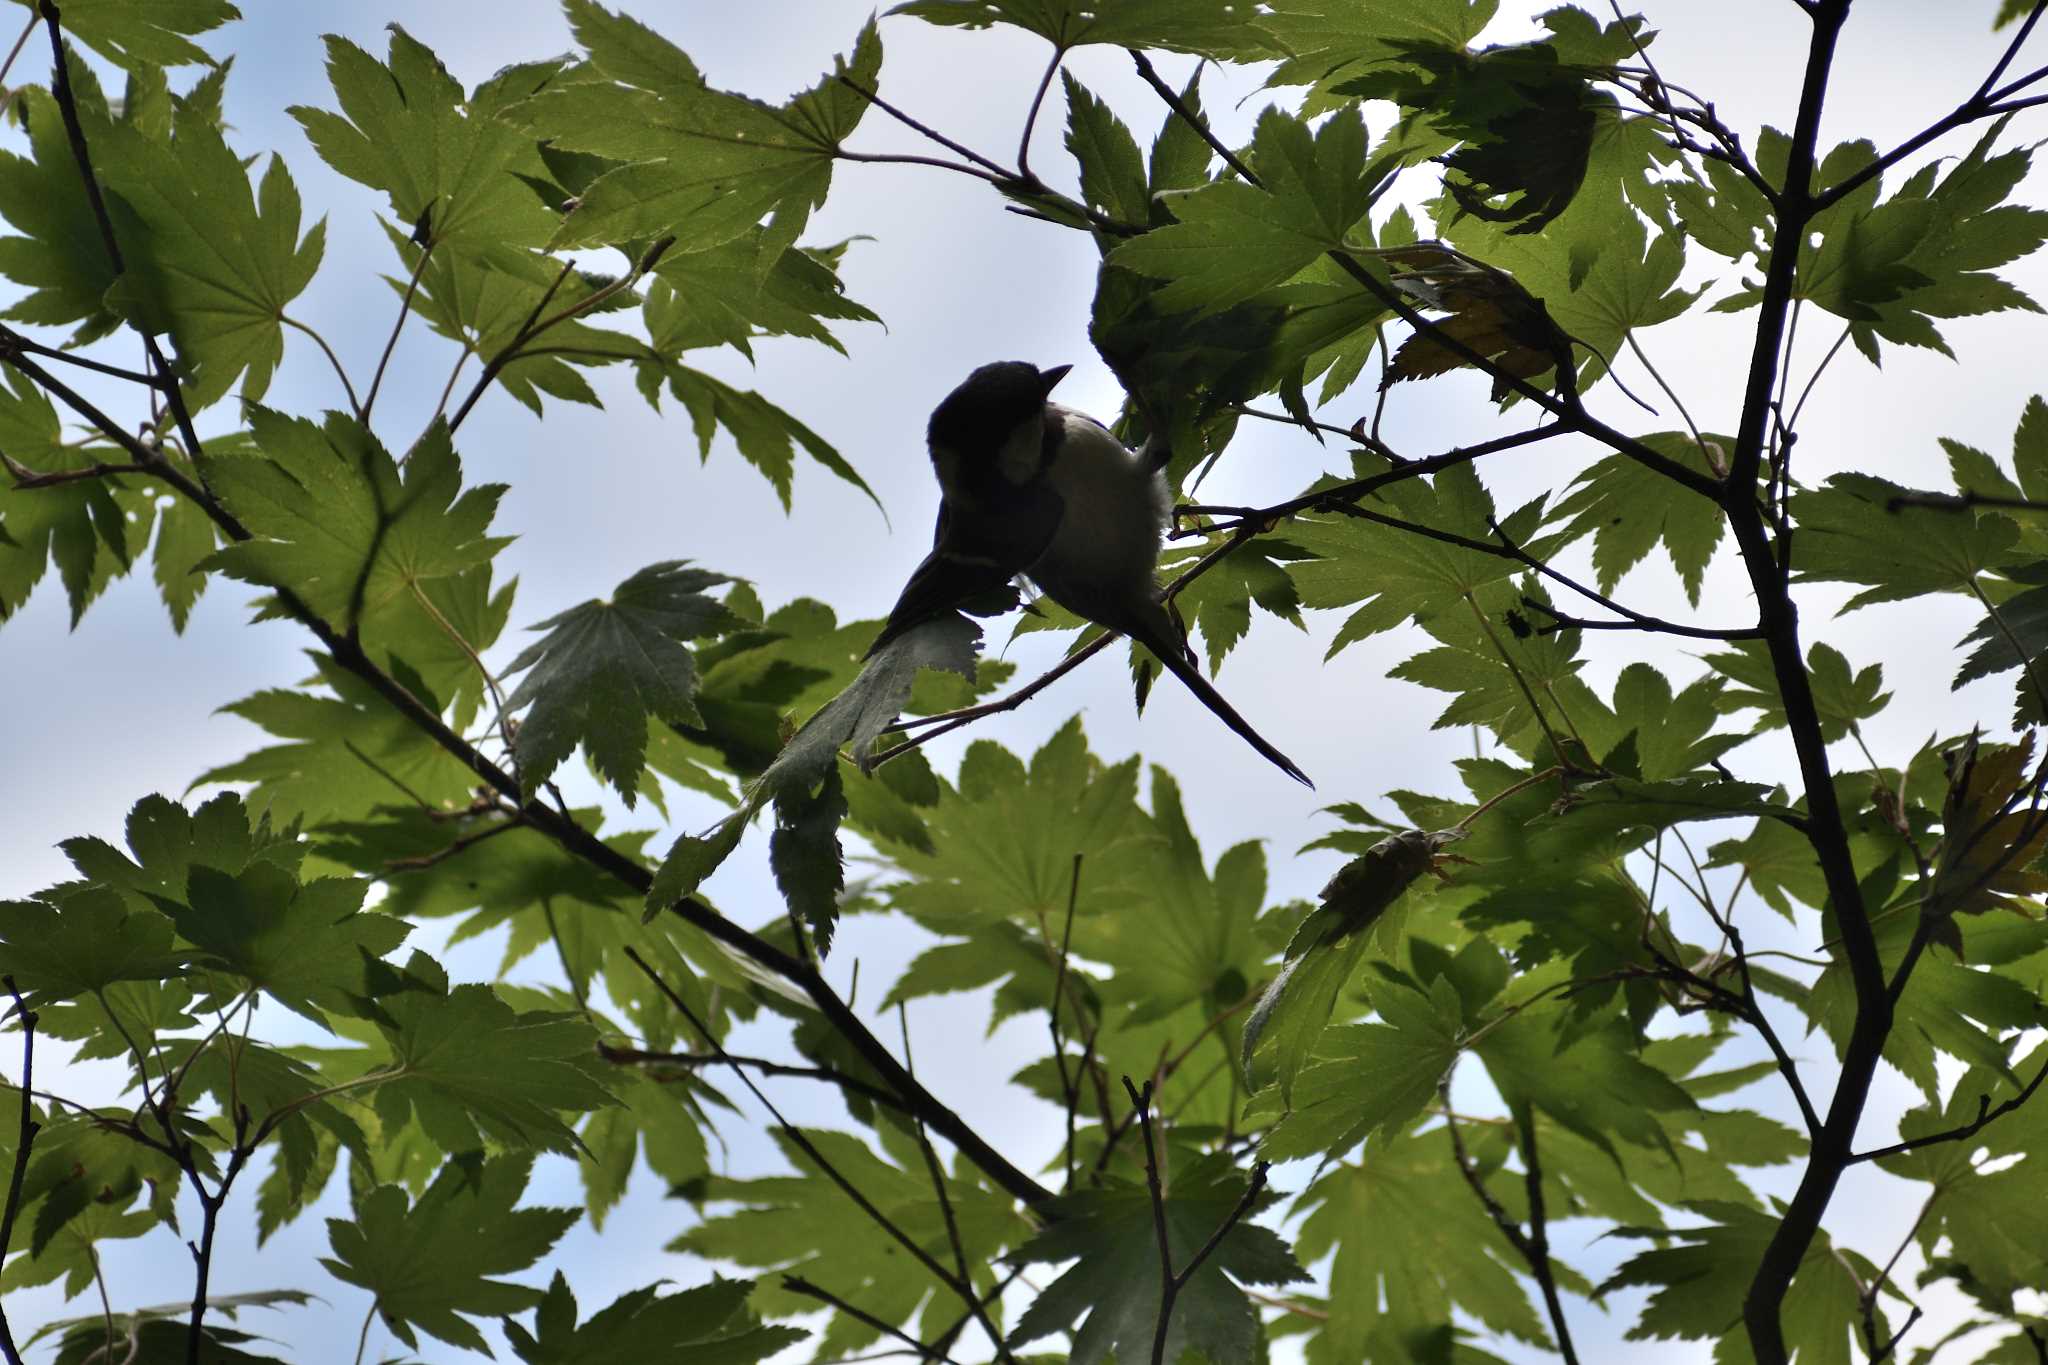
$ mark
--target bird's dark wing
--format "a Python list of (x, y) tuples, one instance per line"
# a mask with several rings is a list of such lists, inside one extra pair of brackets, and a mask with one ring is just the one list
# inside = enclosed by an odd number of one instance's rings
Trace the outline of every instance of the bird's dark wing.
[(912, 573), (883, 627), (868, 651), (868, 657), (920, 623), (1008, 588), (1012, 580), (1039, 558), (1056, 532), (1065, 506), (1057, 494), (1040, 482), (1012, 492), (1005, 516), (990, 517), (941, 505), (933, 549)]

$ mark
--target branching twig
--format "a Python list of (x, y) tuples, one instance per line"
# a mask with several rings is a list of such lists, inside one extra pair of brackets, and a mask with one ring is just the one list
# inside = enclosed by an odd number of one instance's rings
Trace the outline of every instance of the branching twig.
[(1993, 88), (2017, 55), (2048, 6), (2037, 0), (1987, 77), (1967, 100), (1934, 124), (1813, 197), (1814, 212), (1824, 210), (1945, 133), (1974, 121), (2038, 102), (2010, 100), (2010, 96), (2048, 74), (2048, 68), (2027, 75), (2001, 87)]
[(1264, 1189), (1269, 1168), (1265, 1161), (1257, 1163), (1241, 1197), (1182, 1269), (1174, 1271), (1157, 1140), (1149, 1112), (1155, 1087), (1149, 1079), (1141, 1090), (1127, 1075), (1122, 1081), (1141, 1128), (1148, 1190), (1150, 1196), (1161, 1275), (1161, 1298), (1150, 1359), (1153, 1365), (1164, 1365), (1171, 1318), (1178, 1295), (1233, 1228), (1239, 1224)]
[(1866, 1151), (1853, 1153), (1845, 1159), (1845, 1164), (1855, 1164), (1946, 1142), (1965, 1140), (1974, 1136), (1993, 1121), (2021, 1107), (2042, 1087), (2044, 1079), (2048, 1079), (2048, 1058), (2019, 1091), (1995, 1107), (1991, 1106), (1988, 1093), (1979, 1096), (1977, 1117), (1967, 1123), (1945, 1130)]
[(870, 1219), (938, 1280), (969, 1303), (978, 1302), (972, 1285), (954, 1276), (900, 1225), (871, 1201), (816, 1145), (802, 1129), (789, 1122), (740, 1064), (731, 1060), (722, 1045), (696, 1013), (634, 947), (625, 946), (623, 953), (674, 1007), (771, 1116), (777, 1126), (806, 1157)]
[(829, 1067), (795, 1065), (747, 1055), (694, 1052), (654, 1051), (600, 1042), (598, 1054), (609, 1062), (634, 1065), (668, 1065), (693, 1069), (713, 1064), (745, 1067), (769, 1076), (816, 1080), (830, 1084), (899, 1112), (910, 1112), (900, 1097), (863, 1079)]

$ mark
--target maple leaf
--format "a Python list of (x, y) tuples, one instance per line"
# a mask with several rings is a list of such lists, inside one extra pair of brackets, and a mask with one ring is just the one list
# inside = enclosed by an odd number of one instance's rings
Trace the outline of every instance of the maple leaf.
[(543, 1298), (540, 1291), (495, 1277), (515, 1273), (534, 1263), (578, 1220), (579, 1209), (513, 1206), (526, 1188), (530, 1156), (506, 1155), (483, 1160), (449, 1163), (414, 1202), (399, 1185), (381, 1184), (358, 1197), (352, 1218), (327, 1220), (333, 1256), (321, 1261), (338, 1279), (373, 1292), (381, 1320), (406, 1346), (417, 1347), (415, 1328), (455, 1346), (489, 1353), (483, 1337), (467, 1316), (500, 1317), (532, 1307)]
[[(1068, 1358), (1079, 1365), (1094, 1365), (1110, 1359), (1144, 1359), (1150, 1354), (1162, 1302), (1160, 1248), (1152, 1198), (1143, 1186), (1119, 1182), (1055, 1200), (1058, 1219), (1018, 1250), (1023, 1262), (1076, 1262), (1041, 1292), (1011, 1331), (1011, 1344), (1021, 1345), (1080, 1323)], [(1240, 1220), (1234, 1223), (1178, 1293), (1166, 1336), (1164, 1360), (1180, 1362), (1190, 1350), (1214, 1361), (1247, 1360), (1255, 1355), (1260, 1334), (1256, 1309), (1236, 1282), (1275, 1286), (1306, 1277), (1283, 1241), (1266, 1228)], [(1168, 1255), (1176, 1270), (1183, 1268), (1236, 1211), (1246, 1183), (1226, 1157), (1210, 1155), (1172, 1173), (1161, 1201)]]

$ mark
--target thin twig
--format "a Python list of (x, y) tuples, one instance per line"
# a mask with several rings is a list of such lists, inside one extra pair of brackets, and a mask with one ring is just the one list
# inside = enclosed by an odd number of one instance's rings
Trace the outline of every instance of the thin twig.
[(152, 388), (161, 388), (164, 382), (153, 375), (113, 365), (37, 342), (0, 323), (0, 350), (36, 355), (53, 361), (86, 369), (99, 374)]
[(22, 464), (0, 451), (0, 464), (13, 480), (11, 487), (17, 491), (28, 491), (125, 474), (148, 474), (154, 472), (154, 466), (137, 463), (114, 464), (102, 462), (76, 469), (38, 472)]
[(1155, 1085), (1149, 1079), (1141, 1090), (1127, 1075), (1121, 1079), (1141, 1129), (1145, 1154), (1144, 1159), (1161, 1274), (1161, 1296), (1150, 1359), (1153, 1365), (1164, 1365), (1172, 1315), (1179, 1293), (1255, 1203), (1267, 1180), (1268, 1163), (1257, 1163), (1245, 1189), (1235, 1205), (1180, 1272), (1174, 1271), (1166, 1214), (1164, 1184), (1160, 1170), (1157, 1143), (1150, 1114)]
[(859, 1308), (833, 1293), (800, 1276), (786, 1274), (782, 1280), (783, 1287), (795, 1293), (817, 1299), (841, 1314), (860, 1322), (879, 1333), (907, 1344), (921, 1360), (939, 1361), (944, 1365), (957, 1365), (950, 1356), (920, 1341), (880, 1318)]
[(723, 1046), (697, 1014), (635, 948), (629, 945), (622, 952), (673, 1006), (772, 1117), (777, 1126), (806, 1157), (867, 1216), (943, 1284), (969, 1302), (976, 1301), (972, 1284), (960, 1280), (944, 1268), (928, 1251), (876, 1205), (823, 1154), (804, 1131), (788, 1121), (741, 1064), (731, 1061)]
[(996, 179), (1005, 181), (1020, 178), (1005, 167), (942, 134), (881, 98), (878, 93), (842, 73), (836, 77), (839, 82), (859, 94), (870, 103), (914, 131), (982, 168)]
[(387, 860), (382, 866), (386, 873), (421, 870), (431, 867), (476, 845), (513, 830), (525, 827), (526, 821), (515, 811), (510, 817), (496, 824), (461, 836), (441, 848), (428, 853)]
[(2016, 1093), (1995, 1107), (1991, 1107), (1989, 1094), (1979, 1094), (1977, 1117), (1967, 1123), (1945, 1130), (1866, 1151), (1853, 1153), (1846, 1158), (1845, 1164), (1856, 1164), (1941, 1143), (1964, 1140), (1974, 1136), (1990, 1123), (2024, 1105), (2048, 1078), (2048, 1059), (2044, 1061), (2032, 1078)]
[(1059, 1022), (1059, 1014), (1066, 983), (1070, 958), (1072, 929), (1078, 900), (1078, 888), (1084, 853), (1078, 850), (1073, 855), (1069, 889), (1049, 1014), (1049, 1021), (1065, 1113), (1064, 1167), (1066, 1188), (1072, 1190), (1075, 1176), (1074, 1155), (1079, 1097), (1079, 1077), (1070, 1077), (1066, 1063), (1065, 1046)]

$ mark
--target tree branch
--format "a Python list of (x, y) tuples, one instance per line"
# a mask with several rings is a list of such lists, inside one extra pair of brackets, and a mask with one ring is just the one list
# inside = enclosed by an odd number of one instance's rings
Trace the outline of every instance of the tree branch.
[(1884, 1147), (1855, 1153), (1846, 1158), (1846, 1164), (1860, 1163), (1914, 1150), (1922, 1147), (1971, 1138), (1995, 1120), (2020, 1108), (2042, 1087), (2044, 1079), (2048, 1079), (2048, 1057), (2044, 1057), (2043, 1064), (2019, 1091), (1993, 1108), (1988, 1094), (1979, 1094), (1977, 1117), (1967, 1123), (1939, 1132), (1901, 1141)]
[(1738, 435), (1721, 503), (1751, 582), (1798, 761), (1809, 815), (1807, 834), (1839, 921), (1857, 1004), (1837, 1086), (1796, 1190), (1761, 1258), (1744, 1300), (1744, 1323), (1759, 1365), (1783, 1365), (1788, 1360), (1779, 1311), (1841, 1176), (1893, 1015), (1874, 934), (1861, 896), (1814, 698), (1801, 653), (1796, 609), (1778, 567), (1755, 493), (1801, 248), (1813, 215), (1820, 210), (1812, 186), (1820, 121), (1836, 44), (1849, 11), (1849, 0), (1817, 0), (1799, 106), (1790, 143), (1774, 243), (1768, 261)]
[[(0, 1258), (9, 1250), (17, 1216), (20, 1211), (25, 1177), (35, 1140), (41, 1126), (33, 1117), (32, 1101), (34, 1032), (38, 1022), (38, 1015), (27, 1007), (12, 975), (0, 979), (0, 984), (14, 1000), (13, 1014), (20, 1020), (23, 1036), (23, 1056), (17, 1141), (4, 1207), (0, 1212)], [(4, 1304), (0, 1304), (0, 1357), (9, 1365), (24, 1365), (5, 1312)]]

